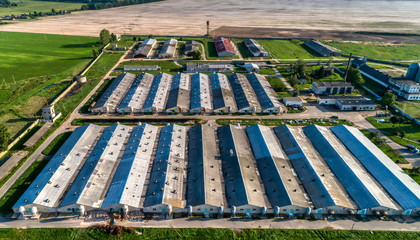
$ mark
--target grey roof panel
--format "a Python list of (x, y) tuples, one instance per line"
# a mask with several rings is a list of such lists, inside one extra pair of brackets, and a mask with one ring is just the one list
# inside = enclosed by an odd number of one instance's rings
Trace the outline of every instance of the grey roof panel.
[[(98, 130), (96, 125), (86, 125), (81, 127), (76, 128), (66, 141), (43, 169), (24, 193), (15, 204), (13, 208), (23, 206), (34, 203), (39, 202), (43, 205), (54, 207), (58, 204), (58, 200), (67, 186), (70, 180), (85, 156), (90, 147), (93, 143), (95, 139), (90, 136), (94, 136), (94, 132)], [(43, 193), (50, 187), (46, 185), (54, 185), (51, 190), (55, 190), (55, 194), (47, 190), (48, 194)], [(61, 188), (54, 187), (58, 184)], [(44, 201), (48, 198), (49, 201)]]
[(380, 206), (398, 209), (381, 191), (373, 182), (362, 169), (355, 164), (355, 161), (352, 156), (339, 146), (330, 135), (331, 133), (325, 128), (314, 125), (310, 125), (303, 128), (306, 135), (310, 138), (311, 142), (327, 163), (331, 169), (343, 185), (351, 197), (361, 209), (366, 209)]
[(140, 199), (143, 189), (147, 173), (150, 160), (152, 155), (158, 127), (150, 125), (144, 124), (133, 128), (120, 162), (111, 183), (105, 198), (102, 204), (102, 208), (118, 204), (123, 204), (134, 208), (138, 208), (140, 204)]
[(412, 179), (400, 168), (379, 149), (357, 129), (343, 125), (339, 125), (331, 128), (332, 131), (344, 144), (363, 165), (367, 169), (402, 208), (406, 210), (416, 208), (420, 208), (420, 186)]

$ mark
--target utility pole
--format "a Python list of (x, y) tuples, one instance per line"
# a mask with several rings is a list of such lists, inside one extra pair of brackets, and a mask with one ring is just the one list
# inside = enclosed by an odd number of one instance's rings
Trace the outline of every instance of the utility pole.
[(350, 53), (350, 54), (347, 65), (346, 70), (344, 77), (344, 82), (346, 82), (349, 68), (352, 56), (352, 53)]
[(210, 21), (207, 21), (207, 36), (209, 39), (210, 35)]

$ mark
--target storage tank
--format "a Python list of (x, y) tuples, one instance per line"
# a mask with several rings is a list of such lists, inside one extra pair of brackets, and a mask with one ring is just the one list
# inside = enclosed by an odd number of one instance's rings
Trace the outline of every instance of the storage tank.
[(419, 67), (419, 63), (411, 63), (407, 71), (406, 78), (406, 79), (411, 80), (415, 80), (416, 77), (419, 71), (420, 65)]

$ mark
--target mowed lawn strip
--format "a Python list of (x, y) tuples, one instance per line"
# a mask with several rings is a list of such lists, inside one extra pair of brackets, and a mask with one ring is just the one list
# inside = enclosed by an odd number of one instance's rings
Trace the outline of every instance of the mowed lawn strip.
[(292, 40), (257, 40), (263, 47), (271, 53), (271, 58), (282, 59), (296, 59), (294, 58), (310, 59), (319, 58), (320, 56), (309, 48), (305, 46), (303, 40), (298, 40), (294, 39)]

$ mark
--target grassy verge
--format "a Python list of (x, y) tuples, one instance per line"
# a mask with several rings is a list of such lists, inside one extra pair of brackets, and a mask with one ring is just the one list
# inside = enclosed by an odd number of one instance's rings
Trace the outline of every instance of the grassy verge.
[(130, 229), (126, 228), (122, 232), (120, 237), (108, 234), (104, 228), (61, 228), (27, 229), (0, 229), (0, 237), (11, 239), (44, 239), (42, 240), (57, 239), (120, 239), (191, 239), (216, 240), (263, 239), (307, 239), (316, 240), (321, 239), (325, 240), (340, 239), (416, 239), (420, 237), (420, 232), (388, 231), (377, 231), (333, 230), (317, 230), (303, 229), (299, 230), (291, 229), (247, 229), (236, 231), (224, 228), (179, 228), (175, 229), (167, 228), (134, 228)]
[(62, 133), (55, 138), (44, 150), (42, 153), (42, 154), (51, 156), (55, 154), (71, 134), (71, 132), (64, 132), (66, 133)]
[(72, 121), (72, 125), (78, 126), (82, 126), (88, 124), (93, 124), (107, 126), (113, 125), (117, 123), (118, 122), (122, 124), (129, 125), (138, 125), (139, 122), (144, 123), (161, 126), (164, 126), (168, 124), (176, 124), (180, 125), (189, 126), (200, 124), (204, 124), (206, 122), (200, 119), (193, 119), (189, 118), (181, 119), (161, 118), (153, 119), (117, 119), (101, 119), (97, 118), (99, 119), (75, 119)]
[[(161, 72), (167, 73), (172, 75), (182, 71), (183, 69), (175, 64), (173, 61), (130, 61), (128, 62), (124, 62), (119, 65), (116, 69), (122, 72), (124, 68), (124, 65), (156, 65), (160, 66), (161, 70), (157, 71), (143, 71), (155, 75)], [(138, 71), (134, 71), (131, 73), (135, 74), (139, 74), (142, 72)]]
[[(410, 121), (406, 121), (405, 123), (399, 124), (393, 124), (388, 122), (389, 118), (379, 118), (385, 121), (381, 122), (377, 121), (378, 118), (373, 117), (369, 117), (365, 119), (370, 122), (374, 126), (378, 129), (384, 134), (388, 136), (393, 141), (403, 146), (404, 146), (408, 143), (417, 146), (419, 149), (420, 145), (419, 143), (420, 135), (420, 126)], [(402, 132), (403, 131), (407, 134), (403, 140), (398, 136), (398, 132)]]
[(382, 137), (378, 136), (376, 136), (371, 132), (366, 130), (362, 130), (362, 133), (367, 137), (383, 152), (392, 160), (396, 163), (401, 164), (405, 164), (409, 163), (406, 159), (402, 157), (399, 153), (390, 147), (387, 143), (383, 142), (380, 140), (377, 139)]
[(411, 178), (419, 184), (420, 184), (420, 168), (418, 167), (414, 167), (416, 168), (408, 169), (403, 169)]
[(104, 81), (104, 82), (98, 89), (94, 94), (85, 104), (80, 110), (81, 113), (88, 113), (89, 107), (92, 103), (98, 101), (99, 99), (106, 90), (115, 79), (116, 78), (111, 78)]
[(286, 124), (294, 126), (304, 126), (314, 124), (325, 126), (334, 126), (338, 125), (343, 124), (351, 126), (354, 125), (353, 123), (344, 119), (287, 119), (233, 119), (223, 118), (225, 119), (217, 119), (216, 122), (218, 125), (239, 124), (244, 126), (248, 126), (258, 124), (268, 126), (277, 126), (281, 125)]

